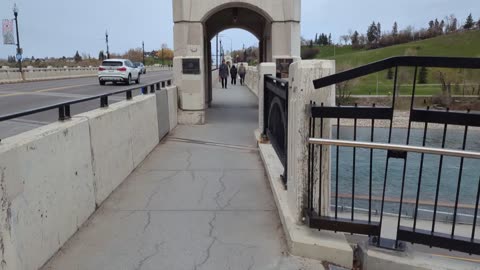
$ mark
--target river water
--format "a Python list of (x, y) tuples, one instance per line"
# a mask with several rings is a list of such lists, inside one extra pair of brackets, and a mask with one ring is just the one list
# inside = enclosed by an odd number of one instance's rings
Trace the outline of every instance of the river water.
[[(455, 201), (460, 170), (461, 158), (449, 157), (444, 157), (440, 178), (439, 201), (446, 203), (454, 203)], [(479, 187), (480, 175), (480, 160), (470, 159), (465, 159), (462, 174), (459, 202), (468, 205), (474, 205)], [(425, 155), (422, 180), (421, 179), (420, 200), (430, 202), (434, 202), (439, 172), (440, 156), (432, 155)], [(357, 149), (356, 157), (355, 190), (355, 195), (369, 195), (369, 181), (370, 149)], [(353, 149), (341, 147), (339, 151), (339, 194), (352, 194)], [(409, 153), (407, 158), (404, 199), (415, 201), (419, 180), (421, 154)], [(399, 159), (390, 159), (387, 181), (386, 197), (394, 199), (400, 199), (404, 160)], [(377, 198), (382, 196), (386, 162), (386, 150), (374, 150), (373, 160), (372, 195)], [(451, 128), (447, 132), (445, 149), (461, 149), (463, 140), (463, 129)], [(426, 146), (441, 148), (442, 143), (443, 129), (428, 129), (426, 141)], [(468, 132), (466, 150), (480, 152), (480, 132), (476, 130)], [(391, 143), (400, 144), (405, 144), (407, 137), (407, 129), (393, 129)], [(409, 145), (422, 146), (423, 129), (412, 129)], [(388, 128), (375, 128), (374, 142), (388, 142)], [(332, 147), (332, 198), (335, 194), (336, 172), (336, 147)], [(370, 128), (357, 128), (357, 141), (370, 141)], [(353, 140), (353, 127), (341, 127), (340, 132), (340, 139), (347, 140)], [(354, 207), (368, 208), (368, 202), (359, 200)], [(338, 205), (351, 205), (351, 199), (341, 199)], [(410, 215), (413, 210), (413, 206), (407, 206), (405, 211)], [(462, 212), (470, 214), (474, 211), (466, 209)], [(390, 211), (396, 212), (397, 207), (391, 206)], [(335, 126), (332, 138), (337, 137)], [(444, 211), (451, 211), (451, 209), (440, 208)], [(425, 206), (426, 209), (432, 209), (432, 207)]]

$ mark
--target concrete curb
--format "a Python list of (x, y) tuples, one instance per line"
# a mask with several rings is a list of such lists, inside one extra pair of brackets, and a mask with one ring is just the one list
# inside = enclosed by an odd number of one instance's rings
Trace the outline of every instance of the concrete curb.
[(359, 244), (359, 256), (363, 266), (363, 269), (374, 270), (382, 270), (386, 269), (395, 270), (429, 270), (433, 269), (438, 270), (480, 270), (480, 264), (471, 262), (467, 262), (434, 256), (433, 255), (415, 251), (412, 245), (408, 244), (407, 251), (403, 252), (390, 251), (369, 246), (365, 243)]
[[(289, 251), (292, 255), (305, 257), (331, 263), (337, 265), (351, 269), (353, 268), (354, 252), (343, 234), (310, 229), (303, 225), (296, 224), (289, 209), (287, 199), (287, 193), (284, 189), (279, 176), (283, 173), (283, 167), (274, 150), (271, 144), (259, 144), (260, 153), (274, 197), (287, 240)], [(260, 132), (257, 129), (254, 136), (259, 137)]]

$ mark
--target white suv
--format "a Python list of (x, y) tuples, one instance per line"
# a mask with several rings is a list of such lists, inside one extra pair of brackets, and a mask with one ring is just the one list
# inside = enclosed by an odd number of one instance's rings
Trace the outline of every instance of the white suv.
[(106, 82), (111, 82), (115, 83), (120, 82), (125, 82), (128, 86), (133, 79), (138, 85), (140, 82), (140, 69), (136, 68), (134, 64), (130, 60), (122, 59), (107, 59), (109, 60), (104, 60), (98, 70), (98, 77), (100, 85), (105, 85)]

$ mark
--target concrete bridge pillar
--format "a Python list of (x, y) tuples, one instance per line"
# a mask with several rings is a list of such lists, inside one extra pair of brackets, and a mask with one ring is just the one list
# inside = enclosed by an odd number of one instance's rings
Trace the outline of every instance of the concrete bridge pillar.
[[(289, 90), (288, 127), (288, 158), (287, 162), (288, 170), (288, 204), (293, 216), (297, 222), (301, 222), (302, 218), (302, 212), (306, 205), (308, 161), (309, 115), (310, 101), (316, 102), (319, 106), (322, 102), (325, 106), (335, 106), (335, 85), (319, 89), (314, 89), (313, 80), (334, 74), (335, 72), (335, 60), (308, 60), (293, 63), (290, 67)], [(323, 147), (322, 176), (322, 183), (315, 183), (314, 190), (319, 190), (318, 185), (322, 185), (322, 199), (324, 208), (320, 210), (324, 216), (329, 214), (330, 190), (330, 147)], [(323, 136), (328, 138), (331, 137), (331, 128), (332, 124), (329, 120), (325, 120), (323, 124)], [(315, 137), (320, 137), (320, 123), (317, 124)], [(314, 204), (318, 206), (318, 194), (315, 194)], [(318, 173), (320, 166), (317, 161), (314, 168)]]
[(174, 19), (174, 79), (179, 91), (179, 124), (205, 124), (205, 111), (212, 99), (210, 95), (212, 86), (210, 41), (220, 32), (232, 28), (244, 29), (256, 36), (259, 42), (260, 62), (293, 62), (300, 59), (300, 32), (301, 0), (172, 0)]

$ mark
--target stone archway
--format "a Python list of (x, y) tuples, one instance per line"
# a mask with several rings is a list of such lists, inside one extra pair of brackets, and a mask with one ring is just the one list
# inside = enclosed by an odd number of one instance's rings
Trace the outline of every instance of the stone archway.
[(180, 109), (179, 122), (185, 124), (205, 124), (205, 111), (211, 99), (211, 47), (210, 40), (218, 33), (226, 29), (237, 28), (243, 29), (251, 33), (259, 39), (260, 62), (274, 62), (278, 59), (300, 59), (300, 0), (240, 0), (236, 1), (228, 0), (172, 0), (174, 16), (174, 47), (175, 51), (174, 64), (174, 78), (179, 91), (179, 105)]

